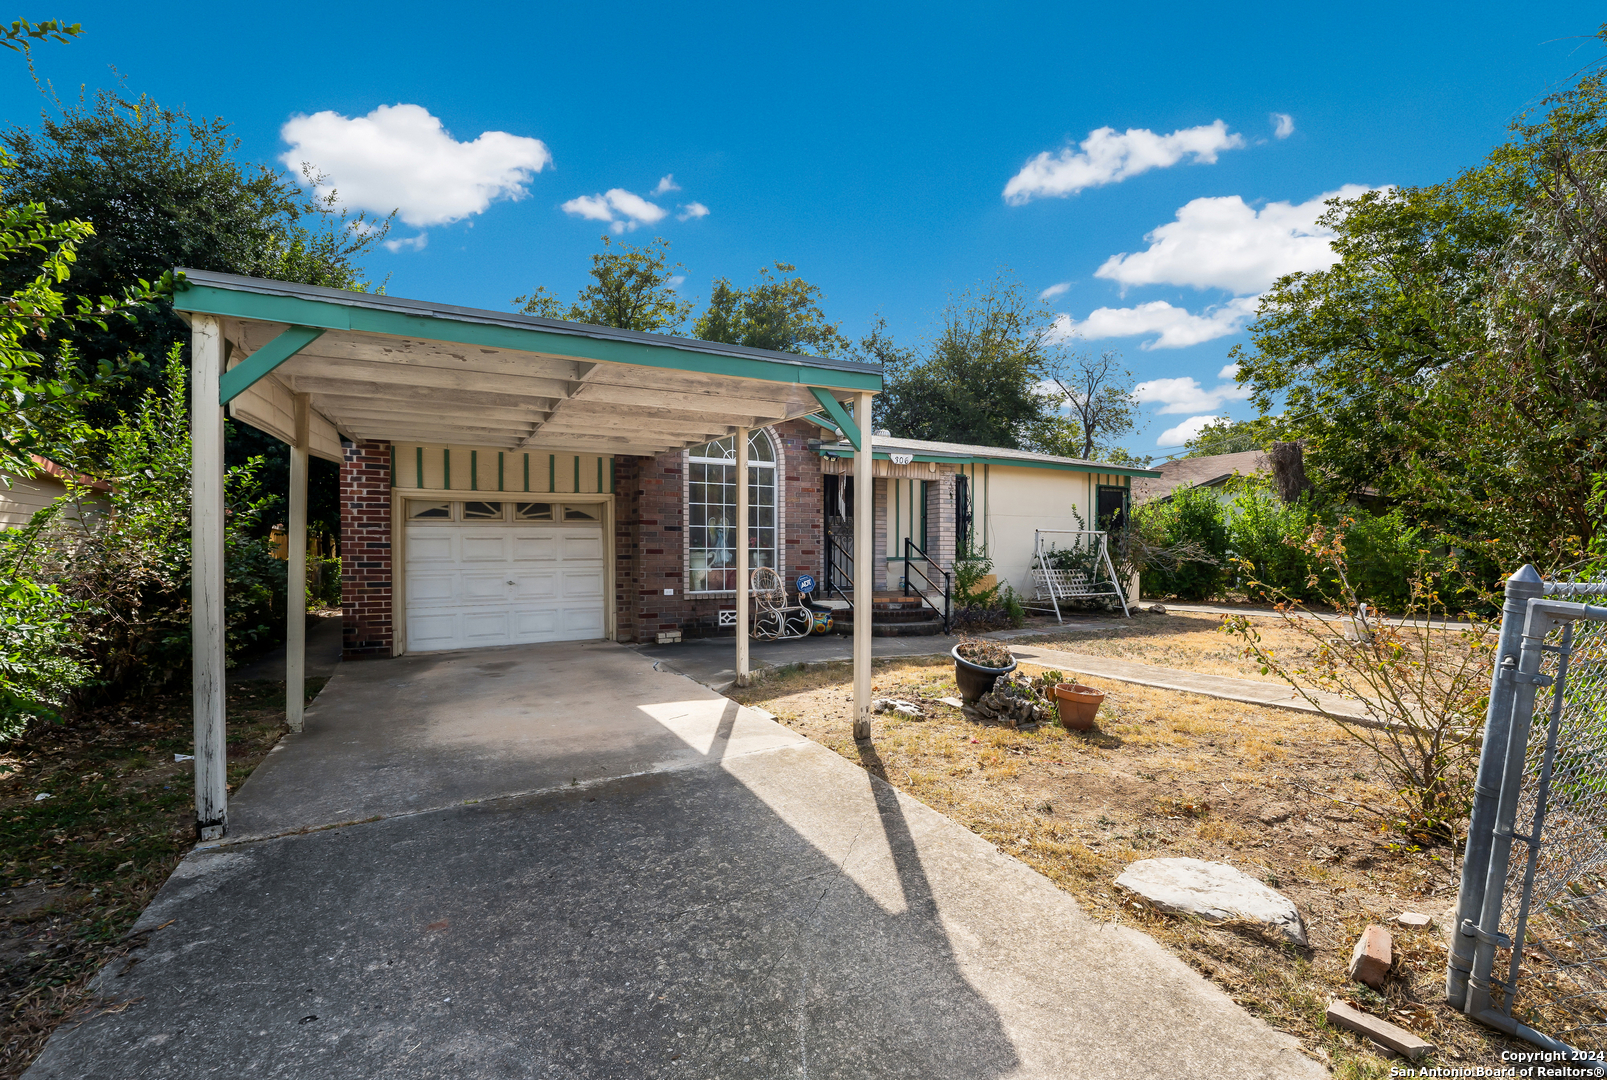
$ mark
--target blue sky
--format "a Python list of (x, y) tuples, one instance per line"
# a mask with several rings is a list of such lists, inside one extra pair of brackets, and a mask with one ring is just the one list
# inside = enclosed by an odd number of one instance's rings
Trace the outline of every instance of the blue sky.
[[(369, 263), (393, 294), (501, 309), (537, 284), (572, 296), (606, 228), (632, 243), (663, 234), (686, 271), (683, 293), (702, 302), (717, 275), (747, 284), (761, 265), (786, 260), (827, 292), (826, 311), (856, 338), (879, 312), (900, 340), (925, 335), (949, 293), (1010, 267), (1034, 292), (1062, 285), (1050, 302), (1093, 349), (1117, 348), (1144, 387), (1144, 426), (1127, 445), (1149, 454), (1192, 418), (1253, 413), (1219, 376), (1256, 295), (1274, 273), (1325, 258), (1312, 200), (1347, 187), (1434, 182), (1478, 161), (1512, 119), (1599, 55), (1594, 4), (1462, 3), (1351, 6), (1106, 4), (838, 6), (526, 5), (82, 5), (64, 13), (86, 27), (79, 42), (39, 48), (36, 66), (64, 97), (123, 78), (129, 90), (230, 121), (252, 160), (315, 160), (352, 204), (385, 211), (401, 207), (395, 246)], [(8, 121), (32, 124), (44, 102), (16, 63), (0, 79)]]

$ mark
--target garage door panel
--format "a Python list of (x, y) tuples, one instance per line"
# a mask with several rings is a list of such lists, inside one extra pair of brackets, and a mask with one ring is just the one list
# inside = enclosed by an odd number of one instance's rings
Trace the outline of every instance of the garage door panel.
[(516, 534), (513, 539), (513, 559), (517, 562), (555, 562), (558, 556), (557, 539), (550, 529), (538, 530), (531, 529), (528, 534)]
[(561, 553), (564, 560), (600, 560), (603, 556), (601, 533), (594, 531), (580, 532), (576, 530), (565, 530), (562, 539)]
[(556, 570), (550, 571), (536, 571), (525, 569), (518, 571), (519, 575), (513, 588), (513, 598), (516, 603), (557, 599), (559, 593), (558, 586), (559, 574)]
[(470, 527), (463, 530), (462, 539), (462, 561), (466, 563), (507, 562), (509, 557), (508, 544), (509, 537), (503, 532)]
[(606, 626), (605, 537), (599, 528), (567, 528), (550, 524), (492, 524), (456, 523), (413, 527), (407, 530), (406, 578), (409, 650), (418, 652), (602, 637)]

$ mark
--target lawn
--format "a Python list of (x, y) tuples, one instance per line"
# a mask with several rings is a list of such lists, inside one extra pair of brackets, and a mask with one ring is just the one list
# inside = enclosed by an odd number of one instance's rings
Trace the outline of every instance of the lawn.
[[(127, 935), (136, 918), (194, 842), (192, 763), (175, 761), (175, 755), (191, 753), (193, 741), (189, 694), (91, 711), (62, 726), (40, 726), (6, 747), (0, 762), (0, 962), (4, 1005), (0, 1020), (0, 1080), (20, 1076), (58, 1025), (119, 1004), (91, 1000), (86, 983), (105, 962), (141, 944)], [(235, 791), (283, 733), (283, 684), (249, 682), (229, 686), (228, 790)], [(309, 701), (327, 680), (308, 680)]]
[[(1506, 1039), (1469, 1022), (1442, 1004), (1447, 913), (1455, 902), (1458, 869), (1448, 849), (1417, 850), (1380, 831), (1377, 809), (1387, 810), (1393, 798), (1370, 750), (1321, 717), (1084, 677), (1108, 695), (1095, 730), (1078, 736), (1050, 726), (1024, 732), (974, 723), (935, 699), (956, 694), (951, 661), (934, 659), (878, 663), (875, 693), (920, 701), (926, 716), (919, 720), (877, 715), (868, 746), (852, 741), (848, 666), (840, 664), (771, 672), (760, 684), (734, 694), (958, 821), (1054, 881), (1097, 919), (1135, 924), (1161, 941), (1252, 1011), (1297, 1037), (1341, 1076), (1387, 1076), (1389, 1064), (1362, 1039), (1328, 1026), (1322, 1015), (1330, 996), (1387, 1017), (1438, 1045), (1440, 1065), (1495, 1064)], [(1185, 855), (1230, 864), (1278, 888), (1297, 903), (1308, 927), (1309, 951), (1271, 942), (1257, 933), (1160, 915), (1114, 890), (1113, 880), (1132, 860)], [(1434, 916), (1431, 930), (1411, 930), (1391, 924), (1396, 962), (1381, 995), (1344, 976), (1350, 950), (1363, 927), (1409, 910)], [(1127, 639), (1176, 657), (1207, 656), (1212, 645), (1185, 646), (1137, 636)]]

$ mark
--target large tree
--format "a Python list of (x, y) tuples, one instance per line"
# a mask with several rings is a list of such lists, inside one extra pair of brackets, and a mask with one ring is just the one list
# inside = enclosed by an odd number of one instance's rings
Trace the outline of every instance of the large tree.
[(745, 289), (733, 285), (728, 278), (717, 278), (712, 285), (709, 306), (696, 321), (692, 335), (699, 339), (788, 353), (824, 356), (841, 356), (850, 352), (852, 346), (839, 332), (838, 324), (829, 322), (820, 307), (825, 295), (820, 288), (804, 280), (793, 265), (779, 262), (760, 270), (754, 284)]
[(680, 298), (674, 287), (681, 265), (668, 265), (669, 242), (660, 236), (641, 248), (621, 243), (616, 249), (607, 235), (602, 235), (603, 250), (592, 255), (591, 283), (582, 289), (574, 302), (566, 305), (545, 288), (538, 285), (531, 294), (514, 298), (513, 302), (524, 313), (562, 320), (648, 332), (673, 333), (679, 329), (691, 311), (691, 303)]
[(1054, 317), (1041, 303), (1032, 299), (1014, 276), (1002, 274), (994, 280), (951, 297), (940, 318), (937, 331), (924, 350), (897, 350), (886, 337), (861, 343), (861, 352), (880, 353), (885, 361), (885, 391), (877, 400), (877, 422), (901, 437), (1022, 449), (1033, 443), (1035, 430), (1053, 417), (1052, 398), (1041, 389), (1054, 357), (1046, 332)]
[(1060, 432), (1075, 431), (1080, 438), (1070, 444), (1071, 456), (1086, 459), (1112, 460), (1115, 453), (1123, 452), (1125, 461), (1137, 460), (1115, 445), (1116, 441), (1132, 433), (1137, 425), (1138, 405), (1132, 394), (1133, 378), (1118, 352), (1109, 349), (1097, 355), (1087, 351), (1063, 350), (1052, 356), (1046, 372), (1048, 380), (1060, 394), (1054, 404), (1056, 424), (1049, 430)]
[(1331, 207), (1323, 221), (1336, 231), (1337, 262), (1330, 270), (1281, 278), (1263, 300), (1249, 347), (1234, 354), (1264, 414), (1284, 403), (1271, 425), (1276, 438), (1303, 440), (1313, 481), (1333, 495), (1374, 488), (1403, 503), (1414, 516), (1507, 564), (1526, 559), (1554, 566), (1574, 559), (1598, 529), (1589, 505), (1593, 482), (1607, 470), (1607, 362), (1601, 354), (1607, 267), (1602, 237), (1607, 221), (1607, 94), (1599, 68), (1544, 104), (1542, 116), (1519, 118), (1510, 141), (1494, 150), (1485, 163), (1442, 184), (1372, 193)]
[[(69, 296), (93, 299), (181, 267), (249, 275), (337, 288), (365, 289), (360, 261), (384, 236), (389, 224), (343, 214), (334, 195), (322, 199), (306, 194), (294, 180), (273, 169), (237, 159), (238, 143), (223, 120), (197, 118), (151, 101), (102, 91), (44, 114), (37, 130), (14, 125), (0, 134), (14, 161), (2, 198), (7, 209), (40, 203), (55, 220), (74, 219), (92, 224), (94, 232), (81, 242), (71, 277), (62, 286)], [(163, 382), (163, 361), (174, 344), (187, 348), (189, 330), (165, 301), (143, 309), (136, 320), (64, 328), (59, 341), (71, 348), (51, 351), (51, 364), (70, 360), (76, 371), (48, 370), (50, 376), (82, 380), (105, 365), (119, 366), (125, 377), (85, 409), (89, 420), (106, 426)], [(263, 484), (282, 501), (288, 482), (288, 453), (277, 440), (231, 421), (227, 454), (231, 465), (259, 455), (267, 458)], [(321, 462), (313, 466), (310, 514), (315, 524), (329, 530), (338, 524), (334, 469)], [(21, 286), (26, 267), (0, 264), (0, 283), (10, 292)], [(264, 527), (284, 517), (277, 503), (263, 516)]]

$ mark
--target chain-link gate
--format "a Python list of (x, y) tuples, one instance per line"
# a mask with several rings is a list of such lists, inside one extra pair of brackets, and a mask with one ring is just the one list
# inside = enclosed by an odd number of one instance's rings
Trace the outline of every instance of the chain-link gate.
[(1607, 893), (1607, 609), (1564, 598), (1607, 594), (1607, 584), (1543, 583), (1531, 567), (1523, 567), (1508, 583), (1448, 966), (1447, 999), (1471, 1017), (1607, 1075)]

